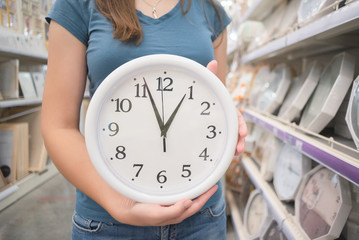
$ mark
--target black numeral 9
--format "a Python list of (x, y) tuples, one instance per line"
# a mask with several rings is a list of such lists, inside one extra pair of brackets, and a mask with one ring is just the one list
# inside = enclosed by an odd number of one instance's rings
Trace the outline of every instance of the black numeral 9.
[(114, 136), (118, 134), (119, 130), (119, 125), (117, 123), (113, 122), (111, 122), (108, 126), (109, 131), (113, 134), (109, 134), (109, 136)]

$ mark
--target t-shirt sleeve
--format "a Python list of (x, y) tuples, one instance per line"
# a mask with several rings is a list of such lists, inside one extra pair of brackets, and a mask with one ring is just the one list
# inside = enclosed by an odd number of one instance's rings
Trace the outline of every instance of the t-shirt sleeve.
[[(216, 8), (220, 17), (220, 19), (219, 19), (217, 14), (212, 5), (211, 7), (208, 1), (206, 2), (208, 3), (207, 6), (210, 6), (211, 9), (211, 10), (207, 12), (210, 12), (210, 17), (209, 21), (214, 32), (214, 33), (211, 38), (212, 38), (212, 41), (215, 41), (217, 38), (222, 32), (230, 23), (231, 22), (231, 18), (230, 18), (221, 4), (216, 0), (214, 1), (212, 1), (216, 4)], [(222, 25), (221, 23), (222, 21)]]
[(90, 4), (91, 1), (87, 0), (56, 0), (47, 16), (45, 18), (48, 23), (50, 23), (52, 19), (57, 22), (67, 30), (79, 40), (86, 46), (88, 45), (88, 32)]

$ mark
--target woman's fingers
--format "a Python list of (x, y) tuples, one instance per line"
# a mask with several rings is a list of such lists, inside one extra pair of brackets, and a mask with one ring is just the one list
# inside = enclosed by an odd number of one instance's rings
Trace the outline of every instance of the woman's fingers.
[(160, 226), (179, 223), (185, 219), (191, 216), (200, 210), (208, 200), (216, 191), (218, 188), (217, 184), (194, 200), (184, 199), (172, 205), (166, 206), (154, 204), (138, 203), (134, 204), (131, 209), (129, 209), (126, 223), (128, 224), (142, 226)]
[(239, 126), (238, 131), (239, 137), (238, 135), (238, 140), (236, 149), (236, 153), (234, 154), (238, 155), (240, 153), (244, 152), (245, 142), (245, 138), (247, 135), (247, 128), (243, 115), (239, 112), (241, 111), (237, 111), (238, 117), (238, 124)]

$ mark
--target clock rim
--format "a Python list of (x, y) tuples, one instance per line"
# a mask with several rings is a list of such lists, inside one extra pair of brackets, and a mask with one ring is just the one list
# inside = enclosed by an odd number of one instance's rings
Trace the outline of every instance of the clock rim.
[[(260, 237), (268, 227), (271, 223), (273, 219), (273, 217), (270, 212), (268, 204), (265, 199), (263, 195), (261, 193), (259, 189), (256, 189), (252, 191), (248, 199), (247, 203), (245, 207), (244, 214), (244, 227), (247, 234), (251, 239), (256, 239)], [(257, 197), (257, 195), (260, 195), (263, 199), (266, 206), (265, 211), (266, 209), (266, 211), (265, 215), (260, 223), (260, 230), (258, 233), (254, 234), (250, 234), (248, 231), (247, 220), (248, 220), (249, 208), (251, 205), (255, 197)]]
[(350, 98), (346, 113), (345, 119), (350, 132), (354, 142), (358, 150), (359, 150), (359, 133), (357, 133), (353, 127), (352, 115), (353, 103), (356, 98), (356, 92), (359, 91), (359, 74), (354, 81), (353, 80), (351, 95), (350, 93)]
[[(226, 88), (216, 75), (200, 64), (190, 59), (176, 55), (166, 54), (154, 54), (137, 58), (126, 63), (118, 67), (106, 77), (95, 92), (90, 102), (85, 121), (85, 140), (87, 148), (91, 161), (102, 178), (113, 188), (118, 192), (127, 197), (136, 201), (149, 203), (164, 204), (172, 204), (180, 200), (188, 198), (193, 199), (205, 192), (217, 183), (225, 173), (234, 155), (238, 134), (238, 120), (237, 111), (231, 98)], [(156, 66), (161, 67), (169, 66), (191, 72), (201, 78), (212, 90), (217, 96), (221, 104), (226, 117), (228, 132), (225, 146), (222, 157), (217, 166), (212, 172), (210, 176), (200, 183), (199, 185), (182, 192), (170, 195), (155, 195), (137, 191), (130, 187), (113, 175), (111, 170), (107, 166), (101, 158), (101, 152), (94, 146), (98, 146), (98, 135), (96, 129), (100, 111), (106, 97), (115, 83), (117, 86), (127, 78), (130, 74), (140, 71), (138, 69), (148, 68)]]

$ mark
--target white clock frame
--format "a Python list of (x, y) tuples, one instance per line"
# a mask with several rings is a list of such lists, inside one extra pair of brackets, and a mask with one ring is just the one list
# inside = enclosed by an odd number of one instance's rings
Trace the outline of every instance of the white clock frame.
[[(185, 198), (194, 198), (203, 193), (218, 182), (225, 173), (233, 157), (236, 146), (238, 134), (238, 116), (232, 100), (227, 90), (220, 80), (209, 70), (195, 61), (183, 57), (166, 54), (156, 54), (138, 58), (124, 64), (113, 71), (106, 78), (100, 85), (91, 100), (86, 117), (85, 128), (85, 139), (89, 155), (93, 164), (99, 173), (110, 186), (122, 194), (131, 199), (141, 202), (145, 202), (161, 204), (171, 204)], [(227, 135), (226, 142), (222, 156), (218, 161), (216, 168), (213, 171), (204, 181), (190, 189), (182, 192), (165, 195), (156, 195), (139, 191), (117, 177), (115, 175), (106, 162), (99, 146), (98, 124), (99, 118), (99, 114), (104, 104), (104, 99), (118, 88), (120, 84), (135, 73), (146, 70), (152, 69), (157, 67), (161, 69), (166, 67), (180, 70), (196, 77), (196, 79), (204, 82), (212, 91), (211, 93), (216, 95), (219, 100), (225, 115), (227, 130)]]
[[(337, 174), (338, 182), (340, 188), (340, 192), (342, 203), (334, 220), (332, 225), (329, 230), (327, 234), (317, 238), (315, 238), (316, 240), (335, 239), (339, 237), (348, 218), (350, 211), (352, 207), (352, 203), (349, 185), (347, 181), (338, 175)], [(316, 173), (326, 167), (319, 165), (306, 174), (302, 182), (295, 201), (295, 215), (299, 225), (302, 228), (300, 221), (300, 204), (302, 195), (305, 188), (308, 182)], [(304, 233), (306, 234), (305, 230), (302, 229)], [(327, 208), (327, 205), (322, 207)]]

